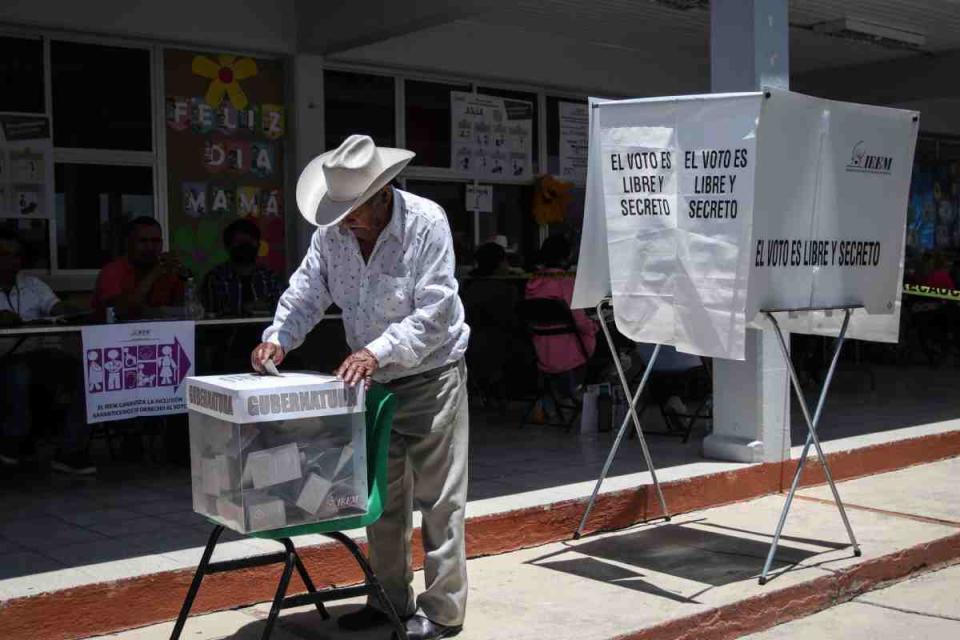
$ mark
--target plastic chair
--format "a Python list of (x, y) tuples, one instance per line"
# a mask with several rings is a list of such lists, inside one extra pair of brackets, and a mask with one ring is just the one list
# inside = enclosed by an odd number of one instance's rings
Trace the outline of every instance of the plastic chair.
[[(532, 340), (534, 336), (574, 335), (576, 343), (585, 360), (589, 360), (589, 354), (578, 330), (571, 310), (563, 300), (543, 298), (532, 298), (521, 301), (518, 306), (518, 312)], [(541, 399), (549, 397), (556, 409), (560, 419), (559, 423), (550, 422), (546, 424), (566, 427), (569, 431), (582, 410), (582, 403), (569, 381), (564, 379), (564, 374), (553, 374), (539, 371), (538, 393), (525, 414), (522, 424), (527, 424), (536, 406)], [(564, 410), (570, 411), (570, 416), (567, 420), (563, 414)]]
[[(688, 442), (695, 424), (699, 420), (712, 421), (712, 375), (709, 359), (679, 352), (674, 347), (663, 346), (650, 377), (647, 396), (657, 404), (667, 430), (664, 432), (644, 430), (653, 435), (680, 436), (683, 443)], [(704, 387), (693, 411), (679, 412), (666, 404), (668, 397), (673, 395), (686, 396), (685, 391), (692, 387)], [(642, 376), (653, 353), (654, 345), (637, 343), (631, 354), (640, 360), (640, 367), (631, 380), (635, 385)]]
[[(285, 546), (283, 552), (264, 556), (211, 563), (210, 558), (225, 527), (217, 523), (211, 534), (171, 635), (171, 640), (179, 638), (205, 575), (274, 564), (284, 564), (283, 569), (261, 639), (267, 640), (282, 609), (314, 604), (324, 620), (331, 618), (323, 603), (371, 594), (377, 599), (399, 639), (406, 640), (406, 629), (357, 544), (341, 531), (366, 527), (377, 521), (382, 515), (387, 489), (386, 471), (392, 421), (396, 402), (394, 396), (383, 387), (374, 384), (368, 391), (366, 397), (366, 410), (368, 509), (366, 514), (317, 523), (246, 534), (250, 537), (276, 540)], [(365, 584), (317, 591), (291, 540), (294, 535), (321, 534), (342, 544), (352, 555), (365, 575)], [(286, 593), (294, 570), (298, 573), (306, 586), (308, 593), (287, 597)]]

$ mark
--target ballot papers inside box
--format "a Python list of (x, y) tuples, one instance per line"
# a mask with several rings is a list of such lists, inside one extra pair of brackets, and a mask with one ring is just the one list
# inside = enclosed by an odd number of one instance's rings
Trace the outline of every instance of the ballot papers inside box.
[(313, 373), (292, 372), (277, 376), (247, 374), (195, 377), (187, 379), (194, 511), (242, 533), (277, 529), (367, 513), (367, 498), (364, 393), (362, 387), (349, 388), (336, 378)]

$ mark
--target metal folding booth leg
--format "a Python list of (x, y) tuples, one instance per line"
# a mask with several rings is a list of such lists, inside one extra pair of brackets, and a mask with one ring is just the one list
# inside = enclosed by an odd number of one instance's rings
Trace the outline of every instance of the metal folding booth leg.
[(611, 354), (626, 399), (631, 398), (627, 413), (622, 422), (613, 445), (609, 453), (578, 527), (574, 535), (574, 539), (580, 538), (600, 490), (631, 421), (635, 427), (639, 442), (657, 494), (665, 519), (670, 522), (670, 516), (642, 430), (636, 408), (660, 352), (661, 345), (656, 345), (635, 394), (630, 394), (630, 388), (610, 331), (603, 317), (603, 305), (609, 305), (609, 300), (605, 299), (598, 304), (597, 309), (601, 327)]
[(816, 432), (817, 427), (831, 382), (834, 375), (849, 324), (851, 309), (846, 309), (841, 329), (837, 339), (829, 368), (821, 390), (815, 412), (812, 419), (807, 405), (780, 326), (771, 312), (765, 312), (773, 325), (791, 380), (794, 391), (808, 428), (808, 435), (797, 466), (792, 483), (775, 532), (759, 581), (761, 585), (765, 584), (775, 556), (786, 520), (794, 498), (811, 445), (815, 447), (818, 457), (854, 550), (855, 556), (860, 556), (861, 552), (840, 497)]
[[(347, 599), (371, 594), (378, 602), (389, 619), (398, 640), (407, 640), (406, 629), (393, 606), (387, 598), (382, 586), (356, 544), (347, 536), (339, 532), (322, 533), (346, 547), (361, 568), (366, 581), (360, 585), (317, 590), (290, 538), (277, 539), (284, 547), (284, 552), (229, 561), (211, 562), (213, 552), (224, 529), (223, 525), (216, 525), (212, 531), (170, 637), (171, 640), (179, 639), (204, 577), (212, 574), (274, 564), (283, 564), (283, 568), (261, 636), (261, 640), (268, 640), (281, 610), (313, 604), (325, 621), (331, 617), (324, 606), (325, 602)], [(298, 573), (307, 589), (307, 593), (291, 596), (286, 595), (294, 570)]]

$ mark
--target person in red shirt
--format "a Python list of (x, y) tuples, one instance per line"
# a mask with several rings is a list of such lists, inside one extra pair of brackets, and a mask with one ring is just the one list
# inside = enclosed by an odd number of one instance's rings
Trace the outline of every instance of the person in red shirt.
[(104, 318), (107, 307), (113, 307), (118, 318), (124, 320), (163, 316), (159, 308), (182, 306), (184, 299), (184, 281), (179, 260), (171, 254), (162, 252), (163, 243), (161, 226), (154, 218), (143, 216), (131, 221), (127, 227), (126, 240), (126, 255), (104, 265), (98, 276), (92, 301), (92, 306), (99, 317)]

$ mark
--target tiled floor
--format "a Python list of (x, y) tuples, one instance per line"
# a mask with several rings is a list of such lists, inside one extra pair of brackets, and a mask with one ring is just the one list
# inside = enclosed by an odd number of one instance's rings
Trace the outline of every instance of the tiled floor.
[[(95, 479), (77, 479), (41, 472), (0, 475), (0, 599), (106, 579), (195, 565), (211, 526), (192, 512), (189, 471), (155, 462), (111, 463), (103, 451), (97, 454), (102, 469)], [(612, 442), (611, 433), (588, 439), (556, 428), (517, 425), (522, 408), (518, 404), (507, 418), (475, 411), (471, 418), (470, 499), (473, 503), (596, 480)], [(936, 371), (917, 369), (876, 369), (876, 389), (868, 390), (865, 377), (855, 372), (840, 372), (824, 415), (821, 435), (828, 440), (960, 418), (960, 402), (956, 393), (960, 374), (954, 367)], [(670, 468), (701, 462), (700, 447), (703, 432), (700, 428), (686, 446), (675, 437), (649, 436), (654, 463), (667, 474)], [(626, 440), (611, 470), (611, 478), (645, 470), (637, 440)], [(222, 550), (225, 555), (248, 555), (262, 550), (262, 544), (227, 532)], [(802, 443), (805, 433), (800, 415), (793, 416), (794, 444)]]

